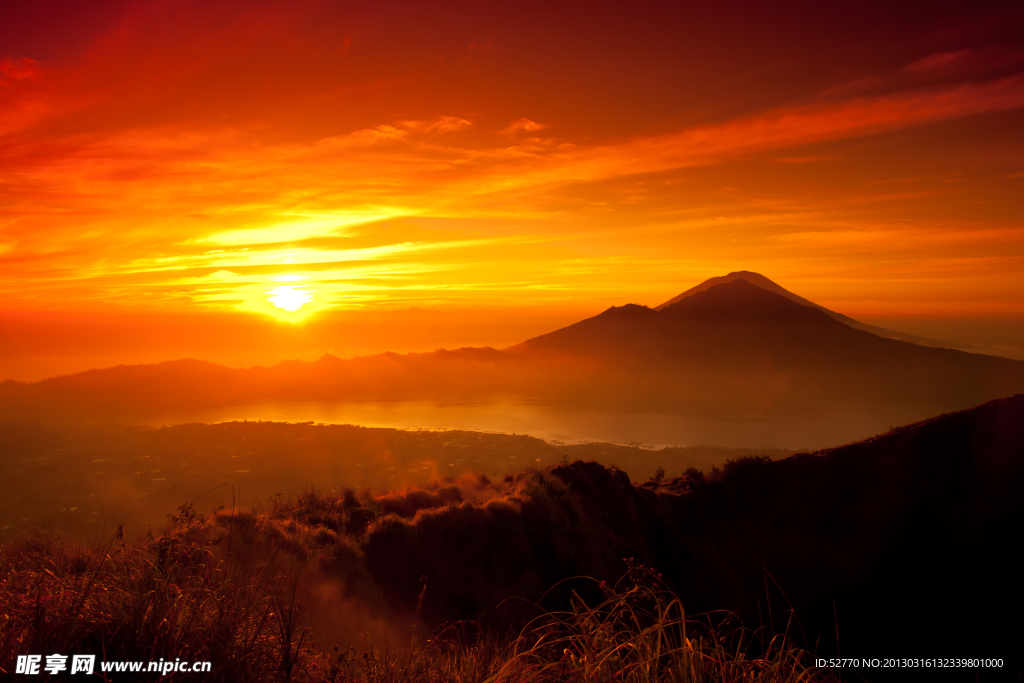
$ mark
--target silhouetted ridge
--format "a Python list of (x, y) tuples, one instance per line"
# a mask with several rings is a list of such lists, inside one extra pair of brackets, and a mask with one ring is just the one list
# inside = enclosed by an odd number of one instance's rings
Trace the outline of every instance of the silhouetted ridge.
[(656, 309), (660, 315), (683, 316), (699, 320), (725, 321), (729, 320), (748, 321), (805, 322), (832, 325), (838, 324), (832, 318), (820, 310), (794, 302), (785, 297), (757, 286), (743, 279), (735, 280), (714, 286), (685, 298), (675, 303)]
[(741, 280), (766, 290), (783, 296), (799, 304), (818, 308), (822, 308), (812, 302), (790, 292), (763, 275), (749, 271), (735, 271), (723, 276), (713, 277), (691, 288), (654, 308), (656, 310), (662, 310), (687, 298), (722, 284), (726, 284)]
[(657, 306), (654, 310), (662, 310), (716, 286), (741, 280), (766, 290), (780, 295), (800, 305), (807, 306), (823, 312), (834, 320), (858, 330), (866, 331), (883, 338), (894, 339), (920, 345), (938, 348), (951, 348), (949, 343), (892, 330), (860, 322), (843, 314), (833, 311), (793, 293), (785, 289), (761, 274), (749, 271), (734, 271), (725, 276), (713, 277)]
[(708, 344), (719, 350), (741, 343), (749, 345), (750, 341), (739, 339), (736, 335), (756, 333), (755, 343), (770, 343), (769, 337), (787, 337), (797, 332), (806, 335), (806, 325), (816, 326), (840, 335), (853, 330), (835, 321), (821, 311), (799, 304), (740, 279), (714, 286), (659, 310), (632, 304), (611, 308), (598, 315), (562, 329), (529, 340), (511, 349), (518, 352), (542, 350), (602, 356), (609, 359), (656, 355), (665, 356), (693, 355), (709, 351)]
[(705, 283), (655, 310), (635, 303), (610, 308), (599, 314), (504, 350), (473, 348), (402, 354), (392, 352), (343, 360), (326, 355), (315, 362), (287, 361), (269, 368), (230, 369), (195, 360), (96, 371), (29, 384), (0, 383), (0, 418), (109, 417), (277, 401), (320, 400), (410, 400), (518, 398), (576, 408), (618, 411), (669, 412), (732, 419), (769, 415), (828, 416), (872, 427), (845, 433), (838, 440), (1024, 391), (1024, 362), (919, 345), (873, 334), (857, 323), (793, 295), (759, 275), (742, 271)]
[[(583, 462), (505, 477), (500, 494), (484, 504), (447, 505), (441, 500), (403, 519), (388, 516), (371, 526), (363, 549), (377, 584), (394, 603), (411, 610), (420, 599), (424, 617), (435, 623), (471, 617), (511, 595), (537, 600), (552, 582), (583, 574), (613, 583), (626, 569), (625, 556), (658, 569), (676, 590), (690, 614), (725, 608), (737, 611), (749, 627), (795, 616), (805, 641), (822, 656), (835, 656), (837, 624), (840, 652), (871, 649), (939, 650), (949, 657), (1000, 657), (1020, 663), (1024, 596), (1014, 542), (1024, 533), (1024, 394), (902, 428), (873, 439), (815, 454), (802, 454), (774, 462), (763, 456), (730, 461), (723, 469), (634, 486), (624, 471)], [(546, 598), (568, 600), (568, 588)], [(889, 680), (906, 680), (904, 672), (895, 671)]]
[(653, 311), (647, 306), (629, 303), (622, 306), (613, 306), (599, 315), (608, 318), (617, 318), (621, 319), (640, 318), (644, 318)]
[(635, 306), (614, 308), (565, 328), (529, 340), (511, 349), (516, 355), (539, 362), (561, 363), (563, 373), (578, 372), (573, 400), (604, 400), (640, 410), (670, 405), (679, 410), (728, 417), (767, 413), (810, 414), (892, 413), (890, 425), (1024, 391), (1024, 362), (945, 349), (926, 347), (876, 335), (843, 323), (826, 311), (753, 284), (744, 277), (734, 277), (692, 293), (659, 310)]

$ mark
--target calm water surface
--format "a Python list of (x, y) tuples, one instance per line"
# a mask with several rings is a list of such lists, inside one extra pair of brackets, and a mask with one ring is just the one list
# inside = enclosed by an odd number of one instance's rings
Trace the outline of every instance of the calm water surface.
[(158, 426), (195, 422), (212, 423), (247, 420), (330, 423), (408, 429), (450, 429), (527, 434), (550, 441), (569, 443), (604, 441), (660, 447), (708, 445), (741, 448), (771, 448), (816, 449), (868, 438), (902, 422), (893, 422), (891, 417), (868, 416), (815, 419), (722, 420), (682, 415), (578, 411), (555, 407), (518, 402), (444, 403), (426, 401), (361, 402), (297, 401), (238, 406), (183, 413), (169, 413), (144, 423)]

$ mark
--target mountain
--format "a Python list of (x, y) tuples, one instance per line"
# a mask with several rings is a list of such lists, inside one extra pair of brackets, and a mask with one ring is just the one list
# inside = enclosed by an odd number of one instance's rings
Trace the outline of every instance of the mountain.
[(327, 355), (314, 362), (287, 361), (268, 368), (233, 369), (193, 360), (96, 370), (34, 383), (0, 383), (0, 420), (30, 418), (137, 418), (181, 411), (264, 402), (307, 400), (491, 400), (497, 397), (528, 400), (573, 409), (680, 414), (719, 420), (831, 420), (860, 425), (834, 433), (862, 434), (1024, 391), (1024, 362), (921, 345), (878, 335), (849, 324), (856, 322), (803, 300), (755, 273), (734, 273), (695, 288), (655, 308), (631, 304), (610, 308), (598, 315), (505, 349), (469, 348), (400, 355), (388, 353), (344, 360)]
[(907, 409), (903, 420), (963, 408), (1024, 390), (1024, 362), (913, 344), (853, 328), (818, 307), (806, 305), (739, 277), (685, 295), (654, 309), (632, 304), (613, 308), (591, 318), (514, 346), (508, 352), (537, 360), (589, 362), (595, 380), (587, 387), (592, 396), (613, 385), (617, 400), (642, 405), (672, 405), (689, 410), (712, 410), (721, 415), (784, 414), (853, 410), (874, 412)]
[(717, 285), (742, 280), (766, 290), (783, 296), (799, 304), (818, 309), (837, 321), (854, 328), (865, 331), (884, 338), (896, 339), (920, 345), (941, 348), (952, 348), (949, 343), (896, 331), (860, 322), (840, 313), (835, 312), (788, 291), (763, 275), (749, 271), (735, 271), (727, 275), (711, 278), (698, 285), (655, 307), (655, 310), (661, 310), (697, 293), (705, 291)]
[(235, 406), (276, 401), (337, 400), (453, 399), (490, 392), (496, 387), (509, 388), (531, 380), (530, 372), (518, 372), (512, 377), (496, 377), (510, 358), (505, 353), (485, 347), (406, 354), (386, 353), (343, 360), (328, 354), (313, 362), (285, 361), (274, 366), (237, 369), (192, 359), (93, 370), (31, 383), (8, 381), (0, 383), (0, 420), (33, 419), (63, 421), (67, 419), (151, 419), (162, 414), (224, 406)]

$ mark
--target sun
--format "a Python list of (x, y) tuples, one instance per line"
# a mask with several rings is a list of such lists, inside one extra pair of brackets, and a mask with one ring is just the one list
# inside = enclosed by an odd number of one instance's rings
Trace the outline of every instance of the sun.
[(290, 285), (274, 287), (268, 290), (271, 295), (267, 299), (270, 303), (279, 308), (291, 312), (295, 312), (314, 299), (312, 293), (299, 287)]

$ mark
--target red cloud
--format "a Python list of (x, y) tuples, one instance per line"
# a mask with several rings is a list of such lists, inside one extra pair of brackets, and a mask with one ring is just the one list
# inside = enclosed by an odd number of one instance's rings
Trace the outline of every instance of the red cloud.
[(35, 79), (39, 77), (39, 66), (36, 60), (29, 58), (13, 58), (7, 57), (0, 60), (0, 72), (9, 78), (17, 80)]

